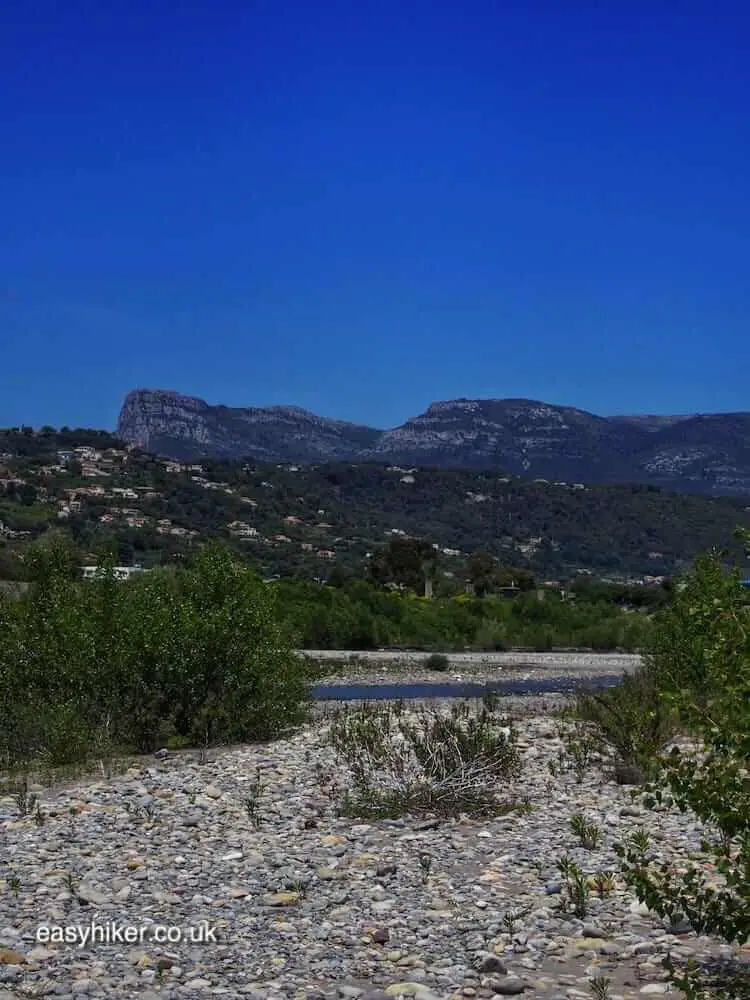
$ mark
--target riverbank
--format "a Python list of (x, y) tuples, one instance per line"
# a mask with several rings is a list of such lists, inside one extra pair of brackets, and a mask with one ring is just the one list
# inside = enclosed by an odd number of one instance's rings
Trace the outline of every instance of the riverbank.
[(409, 653), (389, 651), (323, 651), (304, 650), (303, 654), (320, 666), (321, 675), (315, 683), (326, 686), (454, 683), (468, 682), (473, 683), (540, 681), (550, 677), (566, 677), (576, 684), (597, 677), (613, 677), (634, 672), (641, 663), (641, 655), (618, 653), (549, 652), (532, 652), (520, 651), (447, 654), (448, 668), (438, 672), (427, 667), (428, 653)]

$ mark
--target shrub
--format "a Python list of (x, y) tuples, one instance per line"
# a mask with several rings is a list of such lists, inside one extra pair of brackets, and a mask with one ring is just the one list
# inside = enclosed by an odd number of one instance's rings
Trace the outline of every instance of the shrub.
[(583, 814), (578, 813), (571, 817), (569, 824), (572, 831), (575, 835), (579, 837), (582, 847), (591, 850), (596, 849), (601, 840), (601, 829), (595, 822), (587, 820)]
[(520, 760), (514, 729), (496, 719), (493, 705), (486, 703), (476, 713), (465, 703), (454, 705), (447, 715), (435, 709), (421, 709), (409, 718), (401, 706), (366, 706), (356, 709), (345, 709), (336, 714), (329, 737), (339, 757), (350, 771), (353, 793), (346, 804), (349, 812), (361, 816), (397, 815), (424, 812), (451, 815), (461, 813), (492, 814), (508, 807), (508, 801), (502, 797), (520, 773)]
[(219, 546), (205, 548), (186, 572), (178, 576), (180, 609), (179, 634), (173, 638), (179, 654), (178, 677), (181, 695), (176, 723), (178, 731), (195, 740), (204, 738), (211, 742), (230, 742), (275, 738), (304, 720), (309, 696), (309, 671), (305, 660), (294, 652), (291, 635), (280, 625), (273, 595), (258, 577), (226, 549)]
[(425, 661), (426, 668), (432, 671), (443, 672), (449, 668), (449, 660), (446, 655), (439, 653), (432, 653)]
[(28, 595), (18, 601), (0, 603), (0, 758), (7, 768), (42, 761), (52, 764), (70, 763), (118, 749), (149, 751), (170, 737), (201, 744), (274, 738), (304, 719), (311, 671), (307, 663), (294, 653), (290, 636), (280, 627), (272, 591), (222, 546), (207, 546), (191, 563), (174, 571), (156, 571), (126, 583), (115, 581), (110, 560), (97, 580), (83, 582), (74, 578), (59, 542), (54, 540), (33, 550), (30, 562), (35, 579)]
[(504, 651), (508, 648), (506, 628), (503, 623), (494, 619), (483, 621), (477, 630), (473, 645), (477, 649), (483, 651), (493, 651), (500, 652)]
[(557, 734), (562, 742), (562, 746), (558, 753), (558, 765), (551, 761), (549, 767), (553, 775), (571, 770), (575, 773), (577, 783), (582, 784), (586, 773), (597, 757), (597, 752), (600, 742), (595, 733), (595, 729), (592, 725), (574, 718), (570, 719), (570, 711), (566, 709), (562, 714), (562, 718), (557, 726)]
[(550, 590), (541, 602), (534, 593), (523, 593), (515, 598), (493, 595), (480, 598), (463, 594), (453, 598), (437, 596), (429, 601), (411, 593), (388, 593), (365, 580), (348, 580), (341, 586), (324, 586), (300, 579), (284, 578), (273, 587), (280, 595), (285, 616), (298, 632), (303, 648), (366, 648), (389, 645), (429, 650), (473, 647), (479, 649), (498, 650), (518, 646), (550, 649), (556, 647), (601, 645), (603, 649), (620, 645), (641, 646), (650, 624), (648, 616), (630, 614), (607, 600), (566, 602)]
[(555, 631), (551, 625), (543, 625), (531, 630), (524, 638), (525, 640), (523, 644), (531, 647), (534, 651), (541, 652), (551, 651), (554, 648), (556, 637)]
[(563, 913), (572, 912), (577, 918), (582, 919), (588, 914), (588, 903), (591, 891), (589, 881), (579, 866), (568, 857), (564, 856), (558, 860), (557, 867), (564, 879), (563, 887), (564, 891), (561, 895), (560, 908)]
[[(658, 699), (674, 712), (698, 746), (692, 749), (676, 746), (658, 758), (658, 772), (645, 797), (646, 806), (674, 805), (684, 812), (689, 810), (713, 832), (703, 840), (701, 863), (692, 862), (679, 871), (668, 860), (657, 865), (649, 852), (649, 837), (644, 833), (632, 837), (629, 843), (616, 846), (627, 882), (634, 888), (639, 899), (662, 916), (677, 921), (684, 918), (697, 933), (718, 935), (723, 941), (745, 943), (750, 935), (750, 610), (737, 571), (726, 572), (718, 552), (701, 558), (676, 594), (672, 608), (663, 615), (647, 661), (660, 680)], [(672, 967), (672, 978), (691, 998), (700, 996), (704, 985), (696, 969), (678, 970)], [(746, 970), (723, 984), (718, 996), (746, 996), (749, 984)]]
[(582, 690), (577, 694), (574, 712), (580, 720), (594, 724), (600, 740), (614, 752), (614, 776), (628, 776), (628, 783), (642, 783), (653, 770), (657, 756), (676, 732), (677, 722), (674, 711), (658, 698), (657, 672), (650, 666), (643, 666), (631, 675), (625, 675), (619, 685), (602, 691)]
[(585, 644), (590, 646), (593, 651), (608, 651), (615, 650), (620, 644), (620, 630), (615, 623), (605, 622), (589, 629), (587, 636), (587, 640)]

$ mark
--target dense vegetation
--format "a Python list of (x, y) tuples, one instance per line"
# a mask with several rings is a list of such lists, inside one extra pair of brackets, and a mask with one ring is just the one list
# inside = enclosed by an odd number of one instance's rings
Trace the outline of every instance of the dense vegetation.
[(32, 763), (62, 764), (120, 752), (152, 750), (168, 740), (200, 745), (275, 737), (304, 718), (311, 677), (305, 660), (293, 652), (292, 638), (281, 623), (271, 589), (229, 552), (209, 545), (186, 566), (155, 572), (123, 585), (106, 566), (99, 580), (81, 582), (69, 549), (55, 536), (29, 551), (33, 585), (19, 601), (0, 597), (0, 762), (6, 767)]
[(383, 646), (433, 650), (502, 650), (517, 646), (540, 650), (565, 647), (633, 650), (642, 647), (650, 634), (650, 616), (620, 607), (605, 597), (592, 600), (565, 601), (556, 591), (547, 592), (541, 601), (535, 590), (510, 598), (498, 595), (427, 599), (412, 593), (389, 592), (361, 579), (339, 587), (321, 586), (308, 580), (279, 581), (275, 587), (284, 616), (297, 633), (303, 648), (364, 650)]
[[(327, 578), (334, 565), (362, 577), (367, 561), (393, 532), (421, 537), (438, 546), (435, 591), (447, 594), (462, 591), (469, 556), (483, 549), (503, 565), (526, 570), (541, 578), (568, 580), (580, 569), (615, 578), (670, 575), (686, 567), (697, 554), (728, 539), (737, 522), (750, 526), (750, 513), (744, 500), (672, 494), (647, 485), (591, 487), (526, 481), (493, 473), (427, 468), (400, 470), (374, 464), (339, 463), (299, 468), (238, 461), (203, 462), (200, 469), (177, 469), (150, 455), (124, 450), (122, 443), (101, 431), (29, 429), (0, 431), (0, 578), (13, 579), (25, 573), (16, 554), (55, 523), (65, 525), (83, 562), (104, 543), (114, 542), (120, 564), (165, 565), (207, 539), (221, 538), (249, 558), (264, 576)], [(58, 451), (83, 446), (105, 453), (101, 474), (85, 469), (78, 458), (59, 465)], [(101, 486), (101, 495), (80, 494), (73, 508), (63, 510), (72, 490)], [(132, 489), (137, 496), (114, 496), (113, 490)], [(108, 448), (123, 455), (107, 459)]]

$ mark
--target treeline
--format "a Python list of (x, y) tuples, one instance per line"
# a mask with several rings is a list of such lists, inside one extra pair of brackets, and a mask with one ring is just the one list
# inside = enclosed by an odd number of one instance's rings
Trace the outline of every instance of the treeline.
[(351, 580), (338, 587), (324, 586), (306, 580), (284, 580), (274, 584), (280, 610), (289, 626), (297, 633), (302, 648), (366, 650), (385, 646), (440, 651), (468, 649), (496, 651), (517, 647), (544, 650), (569, 647), (631, 651), (642, 647), (650, 635), (651, 620), (648, 615), (624, 608), (603, 597), (592, 600), (564, 600), (557, 591), (545, 591), (542, 600), (536, 590), (509, 597), (498, 595), (479, 597), (463, 594), (456, 597), (427, 599), (410, 592), (389, 592), (366, 580)]

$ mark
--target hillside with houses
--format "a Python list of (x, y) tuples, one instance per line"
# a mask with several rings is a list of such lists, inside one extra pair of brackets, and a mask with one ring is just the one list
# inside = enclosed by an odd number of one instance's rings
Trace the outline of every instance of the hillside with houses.
[(302, 465), (235, 460), (184, 462), (152, 456), (102, 431), (17, 428), (0, 432), (0, 576), (11, 580), (23, 572), (18, 558), (26, 544), (55, 526), (71, 536), (86, 563), (106, 546), (114, 546), (120, 565), (149, 567), (170, 563), (210, 538), (224, 538), (268, 575), (326, 579), (335, 568), (361, 575), (376, 552), (394, 538), (417, 537), (429, 541), (440, 563), (439, 576), (445, 588), (464, 586), (468, 557), (485, 550), (502, 565), (527, 570), (552, 585), (582, 573), (620, 582), (655, 584), (683, 568), (698, 552), (727, 542), (737, 524), (750, 525), (750, 507), (740, 498), (712, 498), (668, 493), (647, 485), (592, 486), (577, 482), (530, 480), (488, 472), (355, 462)]

